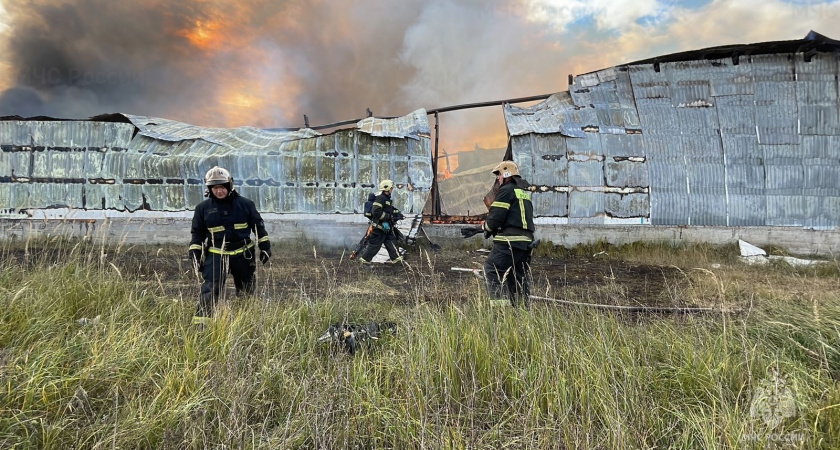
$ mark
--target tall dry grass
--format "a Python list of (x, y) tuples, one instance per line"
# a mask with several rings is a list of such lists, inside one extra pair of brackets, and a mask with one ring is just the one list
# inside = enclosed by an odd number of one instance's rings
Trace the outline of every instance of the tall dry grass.
[[(121, 258), (149, 258), (150, 250), (61, 239), (4, 244), (0, 283), (0, 447), (7, 448), (657, 448), (775, 448), (780, 444), (801, 448), (837, 448), (840, 444), (840, 307), (837, 296), (838, 272), (832, 268), (746, 267), (731, 257), (731, 247), (694, 246), (675, 249), (660, 245), (541, 250), (542, 256), (605, 253), (617, 258), (678, 267), (668, 294), (726, 308), (728, 312), (694, 316), (636, 316), (534, 303), (530, 311), (489, 306), (479, 284), (454, 287), (443, 282), (433, 254), (417, 254), (409, 272), (414, 302), (383, 301), (337, 282), (336, 267), (351, 262), (322, 259), (299, 250), (298, 258), (325, 289), (311, 296), (312, 281), (284, 273), (265, 274), (295, 286), (296, 295), (278, 297), (266, 283), (257, 298), (225, 303), (208, 329), (191, 327), (195, 286), (187, 267), (181, 267), (184, 293), (151, 275), (143, 277), (117, 263)], [(353, 357), (331, 347), (318, 345), (315, 338), (333, 321), (396, 320), (400, 328)], [(796, 411), (771, 430), (751, 408), (762, 381), (782, 379), (795, 398)], [(183, 248), (158, 249), (157, 257), (180, 259)], [(470, 291), (466, 301), (456, 301), (452, 289)]]

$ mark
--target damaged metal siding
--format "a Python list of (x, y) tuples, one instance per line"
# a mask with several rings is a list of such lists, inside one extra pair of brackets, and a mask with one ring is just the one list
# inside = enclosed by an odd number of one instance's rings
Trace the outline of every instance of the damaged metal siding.
[(408, 116), (391, 120), (370, 118), (359, 122), (359, 129), (344, 129), (325, 136), (311, 130), (276, 132), (246, 127), (227, 129), (204, 128), (165, 119), (125, 115), (131, 123), (80, 121), (0, 121), (0, 208), (13, 210), (53, 208), (132, 211), (140, 210), (165, 211), (189, 211), (204, 199), (203, 175), (211, 166), (219, 165), (230, 170), (236, 190), (256, 203), (262, 212), (289, 213), (356, 213), (380, 180), (390, 178), (396, 183), (395, 200), (405, 212), (420, 211), (426, 202), (432, 182), (429, 131), (425, 111), (419, 110)]
[[(537, 216), (567, 217), (570, 223), (645, 223), (671, 225), (754, 226), (799, 226), (811, 228), (835, 228), (840, 226), (840, 106), (837, 53), (819, 52), (808, 55), (797, 53), (743, 55), (726, 58), (634, 64), (577, 76), (569, 91), (530, 108), (504, 108), (515, 161), (534, 164), (522, 172), (537, 187), (534, 197)], [(542, 117), (586, 117), (552, 130)], [(548, 191), (561, 208), (540, 199)], [(557, 193), (568, 192), (566, 199), (557, 200)]]

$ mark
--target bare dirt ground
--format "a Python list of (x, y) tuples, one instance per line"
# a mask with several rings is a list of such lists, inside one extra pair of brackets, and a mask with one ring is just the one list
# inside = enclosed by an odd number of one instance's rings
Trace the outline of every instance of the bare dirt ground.
[[(468, 301), (484, 284), (475, 272), (451, 269), (481, 269), (489, 251), (448, 246), (436, 252), (426, 246), (419, 246), (410, 250), (406, 256), (407, 264), (374, 264), (368, 268), (349, 258), (349, 251), (340, 249), (286, 248), (276, 244), (270, 266), (258, 266), (258, 294), (277, 298), (302, 297), (313, 299), (338, 296), (350, 298), (383, 300), (411, 304), (422, 302), (446, 303)], [(685, 279), (684, 275), (675, 267), (637, 264), (603, 255), (586, 257), (535, 256), (532, 261), (532, 295), (544, 297), (603, 304), (642, 306), (682, 306), (674, 293)], [(135, 277), (167, 295), (187, 300), (197, 295), (199, 283), (196, 273), (191, 270), (185, 251), (178, 246), (157, 247), (139, 246), (116, 249), (103, 249), (93, 246), (82, 256), (92, 264), (100, 264), (104, 267), (116, 267), (124, 277)], [(64, 258), (61, 248), (37, 247), (12, 252), (10, 257), (24, 264), (47, 264)]]

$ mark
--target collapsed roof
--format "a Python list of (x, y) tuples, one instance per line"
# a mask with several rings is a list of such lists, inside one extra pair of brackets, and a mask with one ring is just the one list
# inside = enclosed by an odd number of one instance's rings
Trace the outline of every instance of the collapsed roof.
[(405, 211), (420, 211), (425, 203), (432, 183), (429, 125), (425, 111), (421, 109), (405, 116), (393, 119), (365, 118), (354, 127), (323, 135), (311, 129), (278, 132), (246, 127), (228, 129), (200, 127), (167, 119), (121, 114), (98, 116), (87, 121), (6, 119), (0, 122), (0, 209), (57, 208), (172, 211), (190, 210), (203, 199), (203, 174), (212, 166), (219, 165), (230, 169), (237, 190), (254, 201), (263, 212), (290, 213), (356, 213), (380, 179), (391, 178), (397, 186), (396, 196)]

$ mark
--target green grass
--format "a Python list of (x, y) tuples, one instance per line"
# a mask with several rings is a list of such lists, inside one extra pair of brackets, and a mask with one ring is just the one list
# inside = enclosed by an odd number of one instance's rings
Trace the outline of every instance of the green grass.
[[(365, 302), (333, 285), (326, 297), (314, 299), (304, 294), (281, 302), (252, 299), (221, 308), (212, 326), (200, 331), (190, 326), (196, 285), (176, 299), (162, 281), (139, 278), (101, 255), (142, 259), (145, 250), (59, 240), (27, 243), (26, 254), (10, 243), (3, 248), (4, 260), (16, 259), (0, 271), (0, 448), (472, 448), (774, 448), (773, 436), (795, 436), (795, 448), (837, 448), (840, 444), (840, 310), (837, 270), (740, 266), (730, 255), (733, 248), (699, 245), (674, 249), (656, 244), (612, 247), (601, 244), (573, 249), (540, 249), (538, 256), (590, 256), (604, 250), (616, 258), (680, 267), (680, 278), (672, 281), (683, 296), (711, 296), (739, 312), (713, 315), (635, 317), (535, 303), (530, 311), (487, 306), (484, 294), (476, 294), (467, 301), (402, 305), (371, 299)], [(353, 321), (384, 319), (397, 321), (401, 329), (352, 357), (315, 341), (328, 324), (343, 318)], [(754, 391), (776, 371), (795, 394), (797, 412), (771, 431), (749, 411)], [(451, 287), (437, 281), (434, 264), (415, 264), (417, 296), (444, 296)], [(161, 257), (182, 257), (183, 248), (163, 248)], [(714, 262), (724, 265), (721, 270), (696, 270)]]

